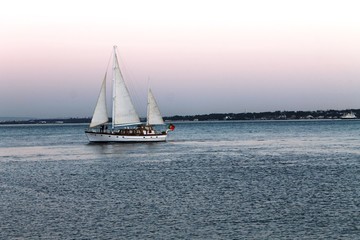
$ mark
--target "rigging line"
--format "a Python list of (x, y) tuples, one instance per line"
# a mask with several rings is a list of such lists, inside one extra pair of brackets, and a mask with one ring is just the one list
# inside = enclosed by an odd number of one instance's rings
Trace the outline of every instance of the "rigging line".
[(110, 63), (112, 59), (113, 53), (112, 49), (109, 56), (108, 63), (106, 69), (106, 73), (108, 71), (110, 64)]
[[(107, 67), (105, 69), (105, 74), (101, 76), (104, 77), (105, 75), (106, 79), (106, 85), (109, 86), (107, 82), (108, 71), (109, 67), (112, 57), (113, 54), (111, 50), (109, 57)], [(110, 88), (106, 87), (106, 91), (107, 90)], [(106, 93), (105, 94), (106, 96), (110, 96)], [(108, 108), (107, 111), (109, 114), (109, 110)], [(109, 102), (107, 98), (106, 101), (107, 102)], [(95, 111), (96, 106), (96, 104), (94, 109)], [(108, 107), (108, 106), (106, 103), (107, 109)]]
[(111, 51), (109, 55), (108, 61), (107, 65), (106, 63), (105, 73), (108, 74), (109, 77), (108, 70), (109, 72), (109, 67), (112, 59), (113, 53), (113, 51)]

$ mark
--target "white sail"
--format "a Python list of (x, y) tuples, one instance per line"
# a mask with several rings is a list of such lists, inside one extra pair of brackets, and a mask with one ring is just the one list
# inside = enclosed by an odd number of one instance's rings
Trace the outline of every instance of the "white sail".
[(147, 115), (147, 125), (159, 125), (164, 124), (164, 122), (161, 114), (154, 96), (150, 88), (149, 88), (148, 92), (148, 96)]
[(101, 88), (97, 102), (93, 115), (90, 125), (90, 127), (95, 127), (97, 126), (108, 122), (108, 116), (106, 104), (106, 73), (101, 87)]
[(118, 125), (128, 125), (140, 123), (139, 117), (131, 100), (129, 92), (126, 86), (122, 75), (119, 66), (116, 51), (116, 46), (114, 46), (114, 60), (113, 93), (113, 128)]

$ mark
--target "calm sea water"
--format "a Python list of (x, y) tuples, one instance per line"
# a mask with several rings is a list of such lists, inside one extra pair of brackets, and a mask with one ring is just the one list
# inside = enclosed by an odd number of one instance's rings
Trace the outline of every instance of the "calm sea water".
[(0, 239), (360, 239), (360, 121), (337, 121), (210, 122), (176, 123), (175, 132), (170, 133), (167, 143), (129, 144), (89, 144), (84, 133), (85, 125), (40, 125), (0, 126)]

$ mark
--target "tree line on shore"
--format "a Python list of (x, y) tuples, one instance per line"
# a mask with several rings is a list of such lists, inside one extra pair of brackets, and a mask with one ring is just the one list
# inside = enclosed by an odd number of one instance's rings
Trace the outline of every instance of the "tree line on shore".
[(205, 121), (218, 120), (216, 121), (225, 120), (289, 120), (312, 119), (340, 119), (343, 115), (353, 112), (356, 116), (360, 116), (360, 109), (349, 109), (347, 110), (329, 110), (307, 111), (285, 111), (263, 112), (257, 112), (235, 113), (213, 113), (209, 114), (193, 115), (181, 116), (177, 115), (170, 117), (164, 117), (165, 120), (172, 121)]
[[(354, 113), (357, 117), (360, 116), (360, 109), (349, 109), (345, 110), (329, 110), (307, 111), (285, 111), (263, 112), (256, 112), (234, 113), (213, 113), (209, 114), (187, 115), (183, 116), (177, 115), (168, 117), (164, 117), (164, 121), (211, 121), (234, 120), (289, 120), (312, 119), (340, 119), (344, 115), (351, 112)], [(85, 118), (72, 118), (44, 119), (18, 120), (10, 120), (0, 121), (0, 124), (46, 124), (53, 123), (51, 124), (74, 123), (90, 123), (91, 119), (89, 116)], [(146, 121), (146, 119), (142, 117), (141, 121)]]

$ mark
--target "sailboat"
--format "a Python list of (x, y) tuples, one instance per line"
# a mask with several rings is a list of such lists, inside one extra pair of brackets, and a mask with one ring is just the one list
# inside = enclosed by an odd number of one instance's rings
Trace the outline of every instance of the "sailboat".
[(113, 52), (114, 50), (112, 89), (113, 94), (112, 99), (112, 118), (111, 127), (109, 130), (109, 121), (106, 100), (106, 82), (107, 76), (106, 72), (102, 83), (96, 106), (94, 112), (89, 128), (85, 130), (85, 133), (90, 142), (162, 142), (166, 141), (168, 131), (173, 131), (175, 127), (174, 125), (170, 124), (167, 130), (161, 131), (156, 130), (153, 126), (156, 125), (165, 125), (159, 109), (158, 105), (150, 88), (148, 90), (147, 117), (146, 123), (141, 123), (138, 115), (132, 102), (128, 89), (126, 85), (119, 66), (117, 55), (117, 47), (114, 45)]
[(356, 119), (356, 115), (351, 111), (350, 113), (347, 113), (341, 116), (341, 119)]

